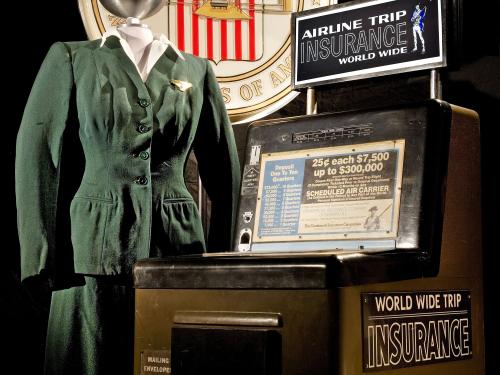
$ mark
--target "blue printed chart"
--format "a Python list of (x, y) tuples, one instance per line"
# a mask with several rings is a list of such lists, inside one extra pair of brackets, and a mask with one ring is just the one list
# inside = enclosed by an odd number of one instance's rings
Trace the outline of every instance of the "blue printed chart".
[(256, 214), (256, 227), (254, 233), (254, 242), (298, 241), (320, 240), (393, 238), (397, 236), (402, 175), (404, 155), (404, 140), (389, 141), (269, 154), (262, 155)]
[(298, 231), (300, 209), (301, 205), (302, 185), (304, 178), (304, 159), (298, 159), (286, 160), (282, 160), (270, 161), (266, 166), (267, 169), (264, 175), (264, 185), (262, 195), (262, 208), (259, 222), (260, 236), (288, 235), (296, 235)]

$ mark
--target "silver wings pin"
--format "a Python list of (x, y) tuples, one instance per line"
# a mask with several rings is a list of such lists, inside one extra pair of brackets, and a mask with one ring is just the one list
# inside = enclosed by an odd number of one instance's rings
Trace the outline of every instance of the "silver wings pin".
[(192, 85), (190, 82), (178, 80), (175, 79), (170, 81), (170, 83), (178, 89), (183, 92), (192, 87)]

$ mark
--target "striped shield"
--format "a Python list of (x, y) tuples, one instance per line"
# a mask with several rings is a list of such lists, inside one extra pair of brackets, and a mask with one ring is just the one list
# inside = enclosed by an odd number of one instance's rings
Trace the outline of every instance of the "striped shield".
[(169, 38), (183, 51), (212, 60), (216, 63), (223, 60), (248, 61), (255, 61), (261, 59), (263, 52), (263, 25), (262, 0), (175, 0), (169, 2), (168, 8), (169, 32)]

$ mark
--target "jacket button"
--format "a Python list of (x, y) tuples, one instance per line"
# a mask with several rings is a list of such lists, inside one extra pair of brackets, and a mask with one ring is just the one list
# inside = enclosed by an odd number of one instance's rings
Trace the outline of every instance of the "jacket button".
[(145, 151), (141, 151), (139, 154), (139, 156), (142, 160), (146, 160), (149, 159), (149, 152)]
[(138, 100), (139, 105), (144, 108), (148, 107), (151, 103), (150, 100), (142, 98)]
[(144, 124), (139, 123), (137, 126), (137, 130), (138, 132), (143, 134), (149, 131), (151, 128)]
[(147, 177), (143, 176), (138, 176), (140, 177), (135, 177), (137, 178), (133, 181), (136, 183), (140, 185), (145, 185), (149, 182), (148, 181)]

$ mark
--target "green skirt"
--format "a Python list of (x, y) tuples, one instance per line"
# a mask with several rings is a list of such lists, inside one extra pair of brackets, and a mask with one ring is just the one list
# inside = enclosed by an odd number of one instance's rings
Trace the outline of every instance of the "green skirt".
[(63, 290), (53, 292), (52, 297), (47, 335), (45, 359), (45, 375), (96, 375), (113, 374), (128, 375), (133, 373), (134, 305), (134, 292), (131, 285), (131, 281), (110, 276), (101, 276), (95, 277), (85, 276), (82, 285)]

